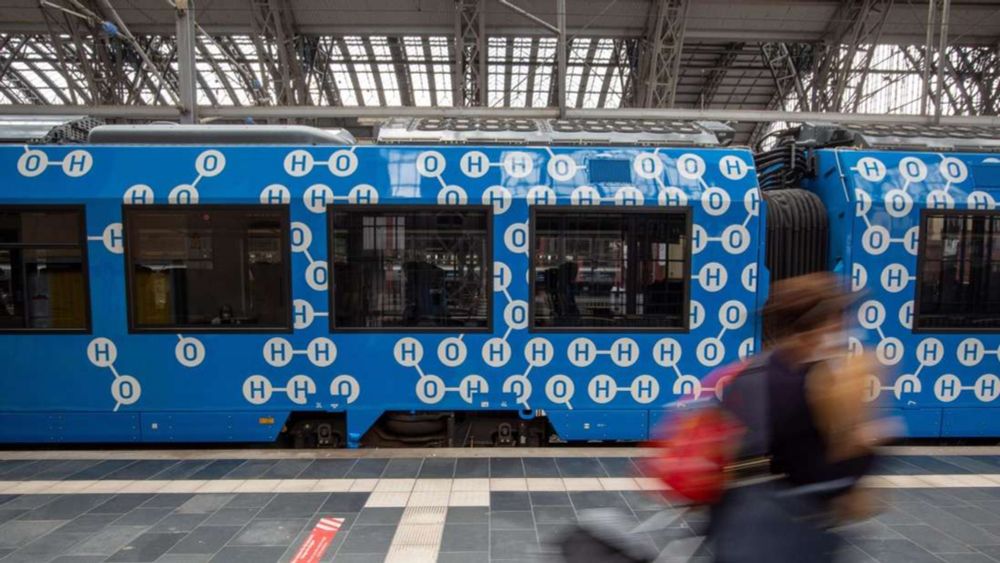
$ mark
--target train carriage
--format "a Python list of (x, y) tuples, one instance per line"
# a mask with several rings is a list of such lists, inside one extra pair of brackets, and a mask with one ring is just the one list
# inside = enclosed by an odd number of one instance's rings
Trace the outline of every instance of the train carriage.
[(313, 134), (300, 128), (124, 128), (96, 131), (90, 144), (78, 146), (11, 146), (0, 148), (4, 185), (0, 191), (3, 377), (0, 381), (0, 439), (4, 442), (253, 442), (293, 435), (302, 443), (327, 445), (500, 443), (645, 439), (667, 405), (700, 388), (699, 378), (712, 368), (757, 350), (760, 338), (756, 314), (764, 288), (761, 207), (751, 151), (720, 146), (715, 134), (701, 127), (631, 129), (597, 145), (539, 122), (533, 133), (491, 134), (490, 143), (413, 134), (406, 145), (390, 135), (415, 131), (411, 123), (387, 128), (382, 144), (354, 145), (345, 135)]

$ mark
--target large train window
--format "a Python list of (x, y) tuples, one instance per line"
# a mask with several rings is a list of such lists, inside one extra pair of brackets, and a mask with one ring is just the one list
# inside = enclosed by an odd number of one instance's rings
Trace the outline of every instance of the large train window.
[(124, 221), (130, 328), (135, 331), (200, 330), (214, 331), (247, 330), (271, 331), (291, 329), (289, 234), (289, 211), (287, 206), (171, 205), (125, 206)]
[(331, 327), (338, 330), (409, 330), (489, 331), (492, 307), (491, 206), (424, 206), (336, 205), (328, 208), (332, 270), (331, 297)]
[(531, 310), (531, 326), (537, 330), (687, 330), (690, 256), (690, 210), (668, 210), (624, 209), (606, 210), (577, 207), (533, 207), (531, 225), (533, 244), (531, 258), (533, 300)]
[(915, 302), (913, 326), (914, 330), (933, 331), (1000, 331), (1000, 213), (988, 211), (956, 210), (927, 210), (922, 211), (918, 262), (917, 293)]
[(89, 298), (87, 274), (87, 244), (83, 206), (0, 206), (0, 331), (25, 331), (84, 332), (89, 330)]

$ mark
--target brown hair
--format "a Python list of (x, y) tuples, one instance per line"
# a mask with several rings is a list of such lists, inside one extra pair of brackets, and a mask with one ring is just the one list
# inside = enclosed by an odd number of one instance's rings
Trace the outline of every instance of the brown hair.
[(766, 337), (768, 341), (774, 342), (796, 333), (813, 330), (837, 318), (852, 301), (851, 296), (844, 288), (838, 276), (829, 272), (818, 272), (781, 280), (772, 284), (770, 295), (762, 311)]

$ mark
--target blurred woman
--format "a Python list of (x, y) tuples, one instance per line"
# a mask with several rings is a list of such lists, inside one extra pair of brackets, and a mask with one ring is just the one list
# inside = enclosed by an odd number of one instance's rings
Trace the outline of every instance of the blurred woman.
[(863, 400), (864, 384), (874, 368), (863, 356), (847, 356), (846, 311), (853, 300), (833, 273), (817, 273), (776, 282), (763, 312), (770, 351), (756, 359), (726, 387), (723, 404), (746, 427), (735, 482), (713, 509), (709, 535), (717, 561), (728, 563), (750, 561), (832, 560), (838, 548), (838, 538), (828, 530), (842, 517), (858, 515), (858, 482), (871, 468), (874, 458), (873, 447), (876, 436)]

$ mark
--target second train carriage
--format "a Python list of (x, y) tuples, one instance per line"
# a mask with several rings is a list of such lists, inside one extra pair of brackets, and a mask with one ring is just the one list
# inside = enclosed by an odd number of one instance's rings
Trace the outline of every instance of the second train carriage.
[[(0, 442), (134, 442), (273, 441), (282, 429), (318, 443), (468, 443), (467, 437), (503, 444), (587, 440), (642, 440), (668, 404), (700, 387), (699, 379), (708, 369), (753, 352), (759, 341), (756, 319), (762, 276), (760, 200), (750, 151), (722, 148), (711, 131), (683, 124), (613, 130), (603, 146), (581, 144), (596, 137), (555, 122), (537, 122), (532, 131), (475, 130), (461, 144), (406, 123), (386, 128), (384, 140), (422, 140), (423, 145), (360, 145), (296, 128), (152, 128), (96, 130), (89, 145), (0, 147), (0, 217), (1, 327)], [(488, 136), (493, 145), (476, 145), (474, 135)]]

